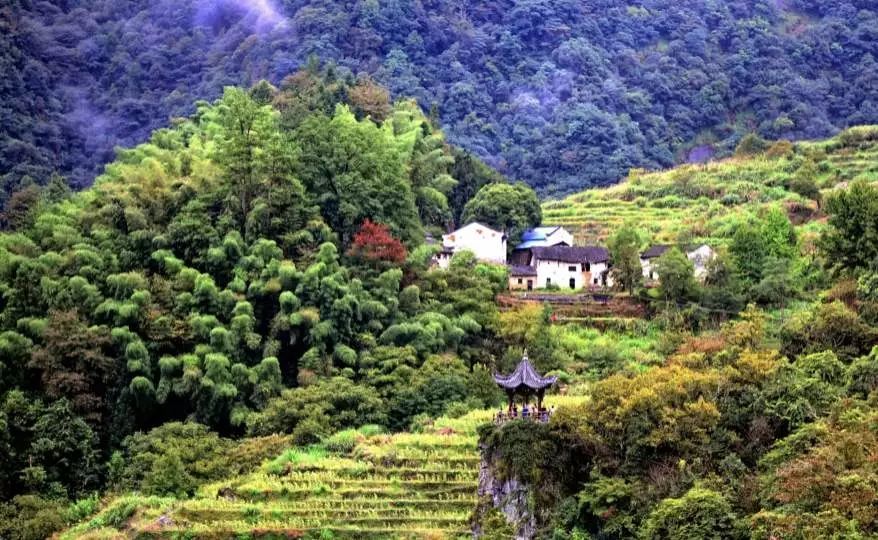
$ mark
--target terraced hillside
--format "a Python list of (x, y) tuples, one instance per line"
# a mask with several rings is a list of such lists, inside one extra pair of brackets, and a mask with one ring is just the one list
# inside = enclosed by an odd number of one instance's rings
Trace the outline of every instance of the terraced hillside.
[[(367, 429), (339, 433), (318, 446), (293, 448), (268, 461), (255, 472), (202, 486), (194, 498), (183, 500), (127, 494), (112, 500), (95, 516), (60, 535), (62, 539), (172, 538), (345, 538), (396, 539), (419, 538), (449, 539), (469, 536), (469, 520), (476, 503), (479, 458), (476, 448), (478, 426), (491, 418), (493, 411), (475, 411), (456, 419), (440, 418), (421, 433), (379, 434)], [(548, 402), (556, 405), (581, 401), (582, 397), (552, 397)]]
[(770, 204), (784, 204), (791, 217), (806, 233), (819, 227), (822, 217), (817, 202), (800, 194), (802, 183), (811, 180), (824, 193), (842, 183), (861, 178), (878, 182), (878, 125), (851, 128), (831, 139), (817, 142), (775, 143), (763, 152), (700, 165), (687, 165), (660, 172), (632, 171), (626, 180), (612, 187), (585, 191), (558, 201), (544, 202), (543, 217), (546, 224), (563, 225), (575, 233), (577, 243), (600, 242), (626, 221), (633, 221), (648, 232), (654, 241), (700, 240), (720, 244), (729, 237), (736, 223), (761, 207)]

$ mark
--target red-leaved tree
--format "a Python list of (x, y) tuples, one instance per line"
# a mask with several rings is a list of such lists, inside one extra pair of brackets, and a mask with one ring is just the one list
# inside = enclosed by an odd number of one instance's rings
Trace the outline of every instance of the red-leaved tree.
[(366, 219), (354, 237), (349, 253), (352, 256), (375, 262), (381, 262), (402, 263), (407, 258), (407, 250), (401, 241), (393, 237), (387, 226)]

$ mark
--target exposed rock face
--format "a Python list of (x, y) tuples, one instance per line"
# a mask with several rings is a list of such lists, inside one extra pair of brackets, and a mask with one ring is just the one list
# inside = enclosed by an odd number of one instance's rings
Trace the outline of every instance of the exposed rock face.
[[(478, 493), (480, 500), (480, 506), (475, 515), (483, 514), (492, 507), (500, 512), (515, 529), (515, 540), (531, 540), (535, 537), (537, 528), (537, 521), (529, 503), (530, 496), (529, 487), (515, 478), (501, 479), (497, 474), (497, 465), (494, 456), (481, 444), (479, 448), (481, 456), (479, 475)], [(474, 538), (481, 537), (481, 528), (477, 521), (473, 527)]]

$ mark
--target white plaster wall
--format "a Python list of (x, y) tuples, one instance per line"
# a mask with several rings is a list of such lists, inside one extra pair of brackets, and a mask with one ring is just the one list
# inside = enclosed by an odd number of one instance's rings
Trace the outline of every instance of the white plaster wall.
[(547, 238), (547, 245), (557, 245), (560, 243), (565, 243), (569, 246), (573, 246), (573, 236), (570, 232), (563, 228), (561, 228), (555, 232)]
[(450, 265), (451, 255), (446, 253), (441, 253), (441, 252), (436, 255), (436, 261), (438, 266), (442, 269), (448, 269)]
[[(651, 259), (645, 259), (641, 258), (640, 261), (642, 269), (642, 275), (645, 280), (650, 280), (650, 272), (653, 268), (652, 261)], [(657, 279), (657, 274), (655, 274), (652, 279)]]
[(702, 280), (706, 278), (708, 272), (707, 265), (711, 259), (715, 256), (715, 252), (707, 245), (703, 245), (692, 251), (687, 253), (689, 260), (693, 262), (694, 270), (694, 274), (697, 279)]
[(443, 245), (457, 252), (464, 250), (471, 250), (479, 260), (501, 264), (506, 264), (506, 244), (505, 235), (501, 232), (492, 230), (486, 227), (476, 224), (470, 224), (458, 230), (443, 236)]
[[(602, 286), (601, 278), (601, 274), (608, 270), (609, 267), (607, 263), (602, 262), (600, 263), (595, 263), (590, 265), (591, 271), (591, 281), (590, 285), (595, 286), (593, 285)], [(611, 288), (613, 284), (612, 273), (608, 272), (606, 279), (606, 286)], [(597, 283), (594, 282), (597, 278)]]
[[(583, 285), (582, 266), (576, 263), (569, 263), (554, 261), (539, 260), (536, 265), (537, 275), (536, 288), (545, 288), (550, 280), (552, 284), (556, 284), (563, 289), (570, 289), (569, 281), (572, 277), (575, 281), (575, 288), (581, 288)], [(573, 271), (569, 270), (570, 266), (576, 269)]]

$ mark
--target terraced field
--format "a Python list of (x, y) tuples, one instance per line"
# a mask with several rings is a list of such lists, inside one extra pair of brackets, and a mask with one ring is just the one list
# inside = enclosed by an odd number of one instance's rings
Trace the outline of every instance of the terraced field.
[(585, 191), (558, 201), (548, 201), (543, 204), (543, 221), (547, 224), (565, 226), (574, 233), (577, 243), (601, 243), (625, 222), (633, 222), (646, 231), (654, 242), (673, 242), (681, 239), (723, 244), (743, 217), (769, 204), (783, 204), (796, 222), (802, 224), (805, 234), (819, 226), (822, 216), (815, 202), (788, 190), (790, 180), (810, 177), (824, 193), (840, 184), (861, 178), (878, 182), (878, 126), (853, 128), (827, 141), (795, 143), (785, 148), (780, 146), (756, 156), (723, 160), (702, 165), (686, 165), (659, 172), (633, 171), (625, 181), (611, 187)]
[[(393, 539), (425, 538), (446, 539), (470, 537), (469, 520), (476, 503), (479, 461), (476, 430), (479, 425), (490, 420), (494, 411), (474, 411), (458, 419), (440, 418), (423, 433), (371, 434), (365, 430), (354, 437), (349, 447), (329, 439), (326, 444), (304, 448), (292, 448), (264, 464), (255, 472), (202, 486), (195, 497), (185, 500), (127, 495), (112, 500), (97, 515), (60, 535), (61, 539), (117, 539), (121, 538), (202, 539), (250, 538)], [(557, 396), (546, 401), (555, 405), (577, 402), (584, 398)]]

